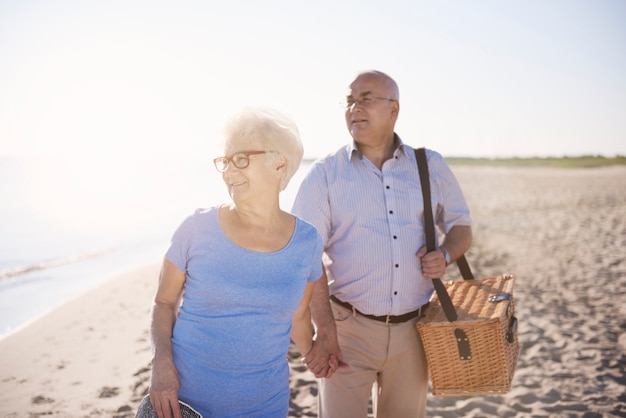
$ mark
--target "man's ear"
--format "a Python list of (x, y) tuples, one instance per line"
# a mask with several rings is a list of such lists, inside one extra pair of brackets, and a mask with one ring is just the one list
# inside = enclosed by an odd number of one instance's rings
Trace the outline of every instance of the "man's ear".
[(397, 121), (399, 114), (399, 104), (396, 100), (396, 102), (393, 102), (393, 104), (391, 112), (391, 117), (394, 122)]
[(392, 101), (392, 115), (393, 113), (396, 117), (398, 115), (399, 111), (399, 103), (398, 101), (394, 101), (393, 103)]

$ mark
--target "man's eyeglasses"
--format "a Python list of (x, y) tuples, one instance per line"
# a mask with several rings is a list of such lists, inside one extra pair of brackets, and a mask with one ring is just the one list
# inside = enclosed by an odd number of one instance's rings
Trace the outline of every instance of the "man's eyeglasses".
[(395, 99), (381, 97), (375, 96), (367, 96), (360, 98), (350, 98), (345, 101), (341, 102), (342, 106), (343, 106), (347, 109), (351, 109), (353, 106), (357, 105), (363, 107), (367, 107), (373, 104), (377, 100), (395, 101)]
[(231, 163), (238, 169), (244, 169), (248, 167), (250, 161), (249, 156), (252, 155), (264, 154), (269, 151), (249, 151), (247, 152), (242, 152), (229, 156), (218, 157), (213, 160), (215, 166), (218, 172), (222, 173), (226, 171)]

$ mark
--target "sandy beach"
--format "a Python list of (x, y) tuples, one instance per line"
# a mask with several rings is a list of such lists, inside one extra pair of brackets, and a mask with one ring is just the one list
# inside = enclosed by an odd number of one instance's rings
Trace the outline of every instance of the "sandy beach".
[[(431, 417), (626, 417), (626, 225), (626, 167), (608, 167), (585, 169), (468, 167), (453, 166), (465, 193), (474, 219), (474, 243), (467, 256), (476, 278), (512, 272), (516, 277), (515, 294), (521, 352), (511, 391), (507, 395), (480, 397), (429, 397), (427, 414)], [(150, 303), (156, 288), (159, 265), (152, 265), (115, 279), (62, 306), (32, 324), (0, 341), (0, 416), (5, 418), (28, 417), (132, 417), (149, 384), (151, 355), (148, 334)], [(290, 408), (290, 417), (316, 417), (316, 380), (298, 361), (299, 354), (292, 348), (290, 354), (292, 398)], [(455, 280), (459, 276), (451, 267), (447, 278)]]

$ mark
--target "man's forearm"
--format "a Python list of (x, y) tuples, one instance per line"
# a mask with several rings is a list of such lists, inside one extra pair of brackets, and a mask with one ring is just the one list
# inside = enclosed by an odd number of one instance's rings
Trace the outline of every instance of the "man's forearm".
[(469, 249), (472, 241), (472, 233), (471, 226), (457, 225), (452, 228), (445, 237), (444, 242), (440, 245), (449, 253), (452, 262), (456, 261), (459, 258)]
[(336, 331), (334, 319), (330, 305), (329, 298), (329, 291), (327, 277), (325, 270), (323, 267), (323, 275), (316, 283), (310, 304), (312, 319), (315, 325), (317, 338), (324, 338), (336, 335)]

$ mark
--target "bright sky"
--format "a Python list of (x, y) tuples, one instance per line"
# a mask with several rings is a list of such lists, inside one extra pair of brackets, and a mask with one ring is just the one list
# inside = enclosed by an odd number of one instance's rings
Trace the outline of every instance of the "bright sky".
[(4, 0), (0, 2), (0, 155), (81, 156), (214, 156), (223, 121), (239, 107), (265, 104), (287, 113), (298, 123), (308, 157), (323, 156), (349, 141), (339, 103), (356, 71), (373, 68), (387, 72), (399, 83), (401, 98), (400, 120), (395, 128), (406, 143), (434, 148), (446, 156), (572, 156), (584, 154), (626, 155), (626, 3), (622, 0), (539, 0), (517, 1), (483, 0), (365, 0), (169, 1)]

